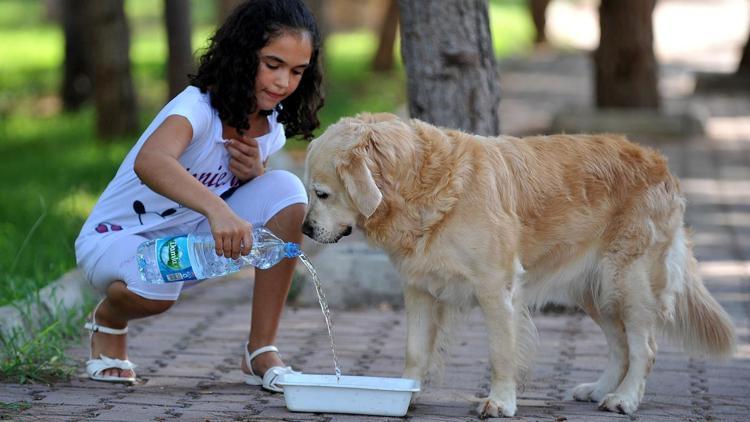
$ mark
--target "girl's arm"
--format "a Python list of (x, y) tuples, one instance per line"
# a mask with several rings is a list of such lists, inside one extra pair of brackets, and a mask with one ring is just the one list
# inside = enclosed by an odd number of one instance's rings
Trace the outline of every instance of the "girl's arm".
[(221, 198), (213, 193), (195, 178), (179, 163), (178, 159), (190, 143), (193, 133), (192, 126), (184, 116), (173, 115), (168, 117), (147, 139), (135, 159), (134, 170), (138, 177), (152, 190), (162, 195), (202, 214), (208, 218), (216, 246), (217, 255), (238, 258), (240, 254), (247, 255), (252, 245), (252, 225), (235, 214)]

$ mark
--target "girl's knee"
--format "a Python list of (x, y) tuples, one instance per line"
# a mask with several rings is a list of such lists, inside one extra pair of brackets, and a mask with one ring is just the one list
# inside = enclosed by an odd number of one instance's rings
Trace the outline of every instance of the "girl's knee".
[(291, 223), (299, 223), (300, 226), (304, 219), (307, 209), (306, 204), (302, 203), (296, 203), (288, 206), (280, 210), (277, 214), (272, 217), (272, 219), (282, 219)]
[(306, 210), (307, 196), (303, 183), (297, 176), (290, 172), (282, 170), (271, 170), (241, 187), (227, 199), (227, 203), (243, 218), (251, 222), (267, 224), (272, 219), (283, 219), (291, 224), (298, 220), (300, 227)]
[(306, 191), (303, 182), (294, 174), (285, 170), (270, 170), (263, 175), (264, 181), (275, 188), (273, 189), (284, 195), (293, 196), (302, 195), (306, 195)]
[(298, 203), (287, 206), (274, 215), (266, 222), (266, 226), (270, 229), (277, 235), (288, 241), (301, 242), (302, 232), (301, 228), (303, 223), (306, 212), (306, 205), (302, 203)]
[(292, 173), (284, 170), (274, 170), (267, 173), (272, 179), (270, 182), (274, 187), (277, 197), (275, 200), (277, 206), (281, 204), (288, 204), (279, 210), (270, 218), (283, 218), (289, 220), (292, 224), (298, 220), (301, 226), (307, 207), (307, 196), (304, 185), (300, 179)]
[(144, 299), (142, 305), (145, 311), (150, 315), (154, 315), (162, 313), (166, 311), (172, 307), (176, 301), (168, 300), (162, 300)]
[(107, 290), (107, 297), (117, 309), (125, 309), (134, 315), (147, 316), (159, 314), (168, 310), (177, 301), (173, 300), (161, 300), (145, 298), (128, 289), (127, 285), (120, 281), (118, 281), (110, 284)]

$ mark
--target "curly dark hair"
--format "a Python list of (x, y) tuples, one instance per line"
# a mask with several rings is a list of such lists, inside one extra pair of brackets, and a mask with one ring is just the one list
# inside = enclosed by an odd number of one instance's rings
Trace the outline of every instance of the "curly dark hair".
[(190, 76), (190, 84), (199, 88), (203, 93), (209, 92), (211, 104), (217, 111), (222, 121), (235, 128), (241, 133), (250, 128), (247, 117), (256, 111), (255, 82), (260, 61), (259, 52), (271, 40), (289, 31), (306, 32), (310, 35), (313, 50), (309, 65), (304, 71), (297, 89), (283, 101), (282, 107), (277, 106), (278, 121), (284, 124), (286, 135), (290, 137), (299, 135), (308, 140), (313, 137), (312, 131), (320, 125), (316, 112), (323, 106), (324, 99), (321, 88), (322, 70), (319, 61), (321, 39), (314, 17), (302, 0), (249, 0), (238, 6), (211, 38), (209, 46), (201, 58), (197, 74)]

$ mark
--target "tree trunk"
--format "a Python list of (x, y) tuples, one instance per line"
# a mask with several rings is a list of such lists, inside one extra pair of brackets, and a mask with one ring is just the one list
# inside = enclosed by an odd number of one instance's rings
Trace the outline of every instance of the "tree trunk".
[(320, 36), (321, 42), (324, 42), (326, 38), (330, 32), (329, 23), (325, 13), (327, 0), (305, 0), (304, 2), (312, 13), (315, 18), (318, 29)]
[(167, 72), (169, 89), (168, 100), (170, 100), (180, 93), (188, 84), (188, 74), (194, 72), (194, 64), (192, 55), (191, 38), (190, 7), (189, 0), (165, 0), (165, 21), (167, 33), (168, 45), (168, 67)]
[(234, 9), (243, 1), (240, 0), (218, 0), (217, 7), (218, 5), (217, 16), (217, 25), (221, 26)]
[(394, 45), (398, 28), (399, 13), (397, 0), (389, 0), (388, 8), (380, 28), (379, 41), (377, 50), (373, 62), (373, 71), (383, 72), (392, 70), (394, 65)]
[(538, 45), (547, 43), (546, 34), (546, 11), (549, 4), (550, 0), (529, 0), (529, 4), (532, 20), (534, 24), (536, 33), (535, 36), (534, 44)]
[(63, 0), (43, 0), (44, 12), (42, 17), (44, 21), (53, 23), (57, 23), (61, 22), (64, 17), (64, 9), (66, 5)]
[(137, 107), (130, 69), (129, 44), (129, 33), (122, 0), (98, 0), (86, 2), (89, 21), (91, 55), (94, 73), (94, 95), (96, 110), (96, 122), (97, 134), (102, 140), (135, 133), (138, 129)]
[(87, 46), (86, 31), (86, 20), (81, 12), (85, 7), (86, 0), (64, 0), (62, 6), (62, 22), (65, 41), (62, 85), (60, 94), (63, 102), (63, 106), (66, 111), (75, 111), (91, 97), (93, 90), (92, 79), (93, 75), (92, 62), (90, 50)]
[(599, 108), (658, 108), (660, 101), (657, 85), (657, 65), (653, 49), (653, 34), (652, 15), (656, 0), (602, 0), (599, 11), (601, 33), (599, 46), (595, 54), (595, 81), (596, 103)]
[(742, 56), (738, 68), (736, 72), (739, 75), (745, 75), (750, 76), (750, 33), (744, 47)]
[(402, 57), (406, 68), (410, 116), (433, 124), (485, 135), (498, 135), (500, 131), (499, 112), (500, 90), (489, 25), (487, 0), (445, 0), (441, 1), (399, 0), (401, 23), (401, 43)]

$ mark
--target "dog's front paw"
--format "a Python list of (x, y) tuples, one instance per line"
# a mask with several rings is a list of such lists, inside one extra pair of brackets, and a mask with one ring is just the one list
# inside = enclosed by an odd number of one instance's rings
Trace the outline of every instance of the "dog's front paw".
[(606, 394), (606, 392), (601, 391), (599, 383), (585, 383), (577, 386), (573, 389), (572, 394), (573, 398), (577, 401), (586, 401), (584, 402), (592, 401), (597, 402), (601, 400)]
[(488, 398), (479, 403), (477, 410), (480, 418), (497, 417), (511, 417), (515, 415), (516, 411), (516, 404), (514, 399), (506, 403), (501, 402)]
[(612, 393), (613, 394), (606, 394), (599, 404), (599, 409), (602, 410), (630, 415), (638, 409), (639, 402), (636, 398), (625, 395)]

